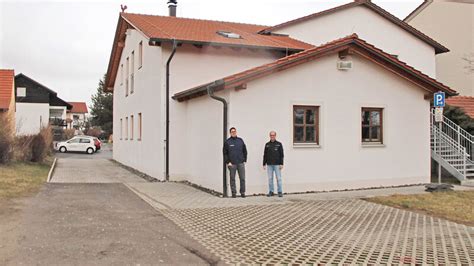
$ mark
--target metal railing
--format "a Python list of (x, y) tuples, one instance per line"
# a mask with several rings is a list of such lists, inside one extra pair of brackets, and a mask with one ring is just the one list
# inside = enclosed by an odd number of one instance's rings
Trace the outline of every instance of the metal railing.
[(439, 129), (444, 133), (450, 138), (461, 145), (466, 148), (467, 153), (472, 160), (474, 157), (474, 136), (449, 119), (444, 116), (443, 118), (443, 122), (439, 123), (434, 121), (434, 109), (431, 113), (431, 125), (436, 124)]
[(466, 148), (459, 143), (454, 140), (448, 135), (442, 131), (441, 127), (437, 125), (432, 125), (431, 130), (431, 147), (434, 152), (453, 167), (466, 178), (467, 172), (467, 168), (469, 155), (466, 151)]

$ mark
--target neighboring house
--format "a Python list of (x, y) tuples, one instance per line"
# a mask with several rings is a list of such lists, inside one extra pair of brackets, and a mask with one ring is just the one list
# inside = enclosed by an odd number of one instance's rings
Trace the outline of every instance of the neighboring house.
[[(450, 49), (450, 53), (441, 54), (436, 57), (436, 65), (437, 79), (451, 87), (455, 88), (461, 95), (468, 96), (474, 96), (474, 1), (462, 0), (442, 1), (444, 0), (426, 0), (405, 19), (406, 22), (427, 34), (428, 34), (445, 45)], [(471, 69), (469, 71), (469, 64)]]
[(249, 154), (246, 167), (248, 193), (265, 193), (267, 189), (266, 173), (262, 168), (263, 149), (270, 130), (276, 130), (285, 148), (284, 188), (286, 192), (314, 191), (426, 183), (430, 181), (430, 103), (434, 92), (443, 91), (448, 95), (456, 95), (455, 91), (435, 80), (435, 55), (449, 51), (445, 47), (369, 1), (358, 1), (272, 27), (237, 23), (124, 13), (120, 14), (106, 78), (107, 89), (114, 92), (114, 159), (160, 180), (185, 180), (215, 191), (222, 191), (223, 108), (221, 103), (208, 96), (213, 84), (220, 84), (213, 90), (228, 103), (228, 127), (235, 126), (246, 143)]
[(86, 115), (88, 112), (87, 106), (85, 102), (67, 102), (73, 107), (69, 110), (67, 110), (66, 120), (67, 122), (67, 126), (70, 130), (71, 128), (83, 130), (86, 122)]
[(53, 127), (66, 128), (66, 111), (72, 107), (72, 106), (57, 96), (56, 92), (25, 75), (21, 73), (15, 76), (16, 108), (16, 130), (17, 134), (22, 135), (35, 134), (39, 132), (42, 127), (46, 127), (50, 123)]
[(15, 131), (15, 112), (14, 81), (15, 83), (14, 76), (14, 70), (0, 69), (0, 115), (3, 118), (8, 118), (5, 120), (2, 119), (2, 122), (7, 121), (9, 122), (11, 127), (12, 133), (16, 132)]

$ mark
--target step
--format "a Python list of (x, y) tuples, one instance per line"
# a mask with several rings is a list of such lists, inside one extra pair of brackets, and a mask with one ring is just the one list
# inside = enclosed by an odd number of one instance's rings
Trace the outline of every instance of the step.
[(474, 187), (474, 179), (465, 179), (467, 180), (462, 180), (461, 183), (462, 186), (465, 186)]

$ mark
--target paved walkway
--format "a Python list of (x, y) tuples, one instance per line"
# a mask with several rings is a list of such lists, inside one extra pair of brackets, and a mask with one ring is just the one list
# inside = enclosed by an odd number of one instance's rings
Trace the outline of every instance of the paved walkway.
[(50, 182), (55, 183), (115, 183), (138, 182), (145, 182), (147, 181), (131, 173), (127, 170), (117, 165), (113, 162), (107, 159), (93, 159), (95, 160), (64, 158), (58, 158), (57, 164), (52, 178)]
[(225, 262), (235, 264), (288, 263), (392, 264), (459, 264), (472, 265), (474, 261), (474, 228), (421, 214), (397, 209), (364, 201), (358, 198), (378, 195), (423, 193), (423, 186), (399, 188), (327, 193), (289, 195), (282, 198), (252, 197), (232, 199), (218, 198), (183, 184), (177, 183), (154, 183), (140, 184), (134, 183), (127, 186)]

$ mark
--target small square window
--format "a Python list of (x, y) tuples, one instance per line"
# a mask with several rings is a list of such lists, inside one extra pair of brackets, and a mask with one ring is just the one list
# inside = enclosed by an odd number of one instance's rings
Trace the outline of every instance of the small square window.
[(302, 143), (319, 144), (319, 106), (293, 106), (293, 143)]
[(26, 88), (24, 87), (17, 87), (17, 97), (26, 97)]

